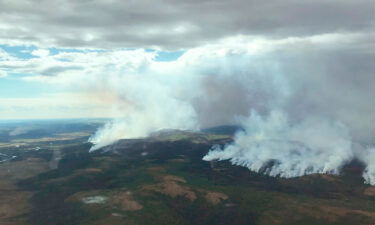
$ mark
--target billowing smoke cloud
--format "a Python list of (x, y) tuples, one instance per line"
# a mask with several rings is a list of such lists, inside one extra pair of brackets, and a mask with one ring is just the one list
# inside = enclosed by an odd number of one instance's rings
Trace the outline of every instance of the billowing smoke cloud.
[(162, 129), (175, 129), (194, 130), (215, 125), (237, 123), (237, 118), (248, 116), (250, 106), (260, 112), (265, 112), (271, 109), (272, 105), (280, 104), (281, 96), (288, 96), (288, 86), (283, 79), (279, 79), (280, 73), (278, 65), (273, 61), (252, 56), (249, 52), (235, 52), (231, 49), (217, 49), (209, 52), (196, 51), (188, 52), (176, 61), (167, 63), (153, 62), (143, 63), (142, 74), (127, 73), (117, 76), (107, 77), (106, 82), (99, 82), (95, 80), (88, 85), (91, 87), (100, 86), (100, 92), (96, 94), (100, 96), (111, 91), (113, 102), (120, 117), (107, 124), (89, 139), (94, 145), (92, 151), (112, 143), (120, 138), (134, 138), (147, 136), (152, 132)]
[[(141, 57), (127, 57), (129, 64), (118, 61), (121, 66), (111, 65), (98, 73), (83, 76), (84, 84), (93, 96), (105, 99), (114, 106), (115, 119), (102, 128), (89, 140), (95, 144), (92, 151), (112, 143), (119, 139), (142, 137), (160, 129), (183, 129), (194, 130), (210, 126), (235, 123), (243, 126), (246, 130), (236, 135), (233, 144), (221, 148), (215, 147), (203, 158), (207, 160), (228, 160), (237, 165), (246, 166), (251, 170), (268, 174), (272, 176), (293, 177), (313, 173), (326, 173), (339, 174), (342, 166), (354, 159), (358, 159), (365, 163), (367, 167), (363, 176), (368, 183), (375, 184), (374, 150), (368, 150), (374, 146), (375, 122), (375, 108), (371, 103), (375, 95), (373, 87), (375, 66), (372, 62), (375, 58), (372, 52), (365, 51), (364, 37), (360, 35), (342, 35), (336, 34), (299, 38), (290, 38), (278, 40), (250, 40), (240, 37), (189, 50), (178, 59), (170, 62), (157, 62), (149, 52), (140, 52)], [(354, 143), (359, 143), (360, 148), (353, 148)]]

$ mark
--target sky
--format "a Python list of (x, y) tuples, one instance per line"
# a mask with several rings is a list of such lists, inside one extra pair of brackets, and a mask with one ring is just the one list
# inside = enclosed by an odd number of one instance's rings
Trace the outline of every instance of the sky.
[[(84, 0), (80, 1), (66, 0), (47, 1), (25, 0), (0, 0), (0, 119), (44, 118), (117, 117), (120, 113), (109, 99), (119, 98), (110, 93), (105, 97), (96, 95), (100, 81), (125, 74), (144, 74), (162, 70), (162, 68), (188, 69), (197, 68), (192, 73), (214, 74), (219, 69), (198, 63), (199, 58), (214, 61), (223, 67), (227, 58), (236, 55), (240, 58), (245, 58), (250, 55), (282, 65), (285, 73), (298, 73), (299, 68), (290, 64), (289, 60), (300, 60), (299, 65), (315, 74), (317, 68), (328, 70), (334, 74), (343, 73), (339, 80), (347, 81), (348, 88), (355, 88), (361, 85), (362, 97), (370, 101), (372, 97), (370, 91), (373, 74), (375, 23), (374, 17), (375, 5), (371, 0), (319, 0), (315, 1), (279, 0), (266, 1), (254, 0), (215, 1), (139, 0)], [(166, 73), (181, 73), (180, 70)], [(317, 87), (328, 91), (331, 87), (323, 88)], [(372, 109), (366, 109), (368, 113), (372, 113)], [(205, 115), (210, 112), (201, 110)], [(248, 111), (247, 106), (241, 111)]]

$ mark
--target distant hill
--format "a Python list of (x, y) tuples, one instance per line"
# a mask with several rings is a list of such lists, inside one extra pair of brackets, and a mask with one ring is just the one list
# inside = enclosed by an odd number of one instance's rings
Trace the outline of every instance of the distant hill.
[(239, 131), (243, 131), (244, 130), (241, 126), (235, 125), (221, 125), (223, 126), (219, 126), (208, 128), (202, 129), (202, 132), (214, 134), (232, 135)]
[(36, 120), (14, 121), (0, 121), (0, 142), (9, 142), (15, 139), (32, 139), (48, 137), (64, 134), (76, 132), (86, 132), (90, 135), (96, 131), (100, 126), (102, 126), (105, 120), (93, 119), (73, 119), (69, 120)]

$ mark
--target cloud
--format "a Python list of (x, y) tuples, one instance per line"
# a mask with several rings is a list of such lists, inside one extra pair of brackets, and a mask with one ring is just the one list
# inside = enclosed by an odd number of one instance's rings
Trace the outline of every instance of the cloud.
[(137, 48), (187, 49), (222, 39), (229, 36), (243, 35), (258, 36), (280, 39), (290, 37), (304, 37), (332, 33), (367, 33), (374, 28), (374, 17), (375, 4), (370, 0), (362, 0), (358, 1), (344, 0), (325, 1), (321, 0), (313, 1), (277, 0), (272, 2), (239, 0), (231, 1), (220, 0), (216, 1), (207, 0), (203, 1), (186, 1), (182, 2), (177, 0), (153, 1), (150, 8), (150, 2), (144, 0), (123, 2), (119, 0), (106, 1), (102, 0), (78, 1), (68, 0), (46, 1), (23, 0), (10, 2), (5, 0), (0, 0), (0, 10), (4, 12), (0, 14), (0, 42), (15, 45), (30, 44), (47, 47), (112, 48), (132, 47)]
[(0, 70), (0, 78), (3, 77), (7, 76), (7, 72)]
[[(119, 73), (122, 72), (126, 73), (146, 65), (148, 60), (151, 60), (155, 55), (155, 53), (143, 51), (142, 49), (138, 50), (118, 50), (96, 51), (84, 51), (68, 52), (62, 51), (53, 55), (49, 54), (49, 51), (37, 49), (31, 54), (38, 55), (37, 57), (27, 59), (14, 57), (4, 61), (0, 61), (0, 69), (12, 71), (10, 72), (22, 74), (27, 77), (26, 80), (46, 80), (58, 82), (62, 84), (64, 79), (69, 79), (69, 77), (76, 79), (84, 74), (97, 73), (103, 73), (103, 74), (115, 71)], [(47, 79), (48, 75), (50, 77), (60, 77), (55, 79)]]
[(38, 49), (33, 51), (32, 50), (31, 54), (38, 57), (45, 57), (49, 55), (50, 53), (50, 51), (46, 49)]

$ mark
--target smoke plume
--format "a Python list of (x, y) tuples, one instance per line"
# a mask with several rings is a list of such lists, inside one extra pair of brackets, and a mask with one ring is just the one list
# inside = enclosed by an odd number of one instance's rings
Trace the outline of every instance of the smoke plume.
[[(245, 130), (235, 135), (234, 143), (223, 147), (214, 146), (203, 160), (229, 160), (234, 164), (247, 167), (251, 170), (272, 176), (293, 177), (314, 173), (324, 173), (339, 174), (342, 167), (351, 160), (357, 159), (367, 164), (363, 176), (367, 183), (375, 184), (375, 153), (374, 149), (375, 119), (375, 107), (371, 103), (375, 94), (372, 85), (375, 81), (372, 71), (375, 71), (374, 54), (361, 52), (361, 37), (355, 37), (322, 35), (318, 37), (276, 40), (257, 40), (250, 42), (239, 39), (230, 40), (189, 50), (176, 60), (171, 62), (158, 62), (149, 57), (132, 71), (106, 78), (107, 82), (96, 82), (105, 86), (100, 89), (114, 97), (115, 111), (121, 115), (98, 131), (90, 140), (95, 144), (92, 151), (123, 138), (143, 137), (157, 130), (169, 128), (194, 130), (211, 126), (227, 124), (240, 124)], [(359, 45), (357, 51), (353, 51), (355, 43)], [(354, 145), (361, 146), (355, 149)]]

